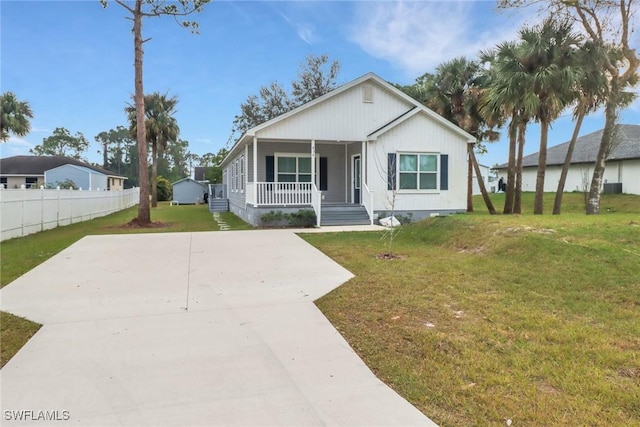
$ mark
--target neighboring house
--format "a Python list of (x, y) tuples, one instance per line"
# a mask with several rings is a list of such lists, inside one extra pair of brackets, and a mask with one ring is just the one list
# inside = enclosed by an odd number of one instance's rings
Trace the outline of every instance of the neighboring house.
[[(483, 181), (487, 192), (492, 192), (492, 186), (496, 187), (494, 192), (497, 191), (497, 185), (492, 182), (491, 167), (480, 164), (479, 163), (479, 167), (481, 171)], [(478, 183), (477, 176), (474, 169), (473, 178), (473, 194), (476, 195), (482, 194), (481, 193), (480, 187)]]
[(54, 187), (63, 183), (70, 181), (84, 190), (123, 190), (126, 177), (117, 175), (109, 171), (72, 158), (56, 156), (14, 156), (0, 159), (0, 182), (4, 188), (19, 188), (23, 185), (27, 188), (38, 188), (42, 186), (49, 186)]
[(76, 187), (86, 190), (103, 190), (108, 188), (108, 177), (104, 174), (88, 168), (89, 167), (66, 164), (61, 166), (45, 171), (45, 183), (54, 187), (70, 181), (74, 183)]
[(373, 74), (369, 73), (289, 112), (250, 129), (236, 143), (221, 164), (231, 211), (251, 224), (259, 225), (261, 214), (275, 211), (288, 212), (312, 208), (319, 219), (319, 225), (358, 223), (372, 223), (376, 217), (389, 214), (393, 208), (397, 214), (416, 220), (431, 216), (466, 211), (467, 145), (476, 141), (472, 136)]
[[(604, 186), (602, 190), (606, 193), (623, 193), (640, 195), (640, 125), (632, 125), (627, 124), (618, 126), (613, 148), (605, 163)], [(602, 129), (595, 132), (579, 137), (576, 142), (564, 189), (565, 192), (585, 191), (591, 183), (596, 156), (598, 151), (602, 134)], [(544, 192), (556, 192), (562, 167), (567, 153), (569, 141), (549, 148), (547, 152), (547, 156)], [(523, 157), (523, 168), (522, 187), (523, 191), (535, 191), (538, 160), (538, 153)], [(497, 167), (499, 176), (506, 178), (507, 174), (507, 163)]]
[(173, 183), (173, 195), (172, 200), (180, 204), (195, 204), (203, 201), (205, 192), (208, 192), (208, 186), (205, 184), (189, 178), (185, 178)]

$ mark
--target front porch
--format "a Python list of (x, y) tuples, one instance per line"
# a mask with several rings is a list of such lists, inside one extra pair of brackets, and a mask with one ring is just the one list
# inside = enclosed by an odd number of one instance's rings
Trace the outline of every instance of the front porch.
[(257, 182), (255, 183), (247, 183), (246, 190), (246, 204), (254, 208), (255, 212), (266, 212), (280, 208), (293, 209), (312, 208), (317, 216), (316, 226), (339, 225), (358, 225), (373, 224), (373, 211), (369, 212), (367, 206), (373, 207), (373, 194), (368, 192), (370, 203), (349, 203), (323, 202), (323, 192), (318, 190), (315, 183), (303, 182)]
[(247, 144), (227, 169), (226, 183), (231, 205), (244, 205), (253, 211), (265, 208), (272, 210), (279, 208), (312, 208), (316, 214), (318, 226), (322, 224), (323, 206), (328, 204), (349, 207), (362, 207), (367, 215), (368, 224), (373, 224), (373, 193), (367, 188), (367, 177), (366, 156), (367, 142), (319, 141), (311, 140), (303, 141), (255, 139)]

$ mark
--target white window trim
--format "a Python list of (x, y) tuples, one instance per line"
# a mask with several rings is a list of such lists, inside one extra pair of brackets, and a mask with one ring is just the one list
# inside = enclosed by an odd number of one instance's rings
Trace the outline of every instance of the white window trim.
[[(441, 192), (440, 187), (441, 158), (440, 153), (430, 152), (396, 152), (396, 182), (397, 192), (403, 194), (436, 194)], [(437, 164), (435, 173), (436, 175), (436, 189), (400, 189), (400, 155), (432, 155), (436, 157)], [(421, 171), (414, 172), (419, 175)], [(411, 172), (402, 172), (406, 174)], [(418, 168), (419, 166), (419, 160), (418, 162)], [(418, 177), (418, 183), (419, 181), (419, 176)]]
[[(274, 153), (274, 182), (279, 182), (278, 177), (279, 173), (278, 166), (278, 161), (279, 157), (292, 158), (290, 157), (301, 158), (311, 158), (311, 153)], [(296, 183), (301, 183), (298, 180), (300, 173), (296, 170)], [(316, 163), (318, 162), (319, 156), (316, 151)], [(298, 168), (298, 163), (296, 160), (296, 169)], [(316, 175), (318, 170), (316, 164)], [(313, 182), (313, 175), (310, 182)], [(303, 175), (312, 175), (311, 172), (308, 174)]]
[(233, 182), (235, 186), (235, 193), (244, 193), (245, 189), (245, 172), (246, 170), (245, 155), (243, 154), (233, 161), (236, 166), (235, 176)]

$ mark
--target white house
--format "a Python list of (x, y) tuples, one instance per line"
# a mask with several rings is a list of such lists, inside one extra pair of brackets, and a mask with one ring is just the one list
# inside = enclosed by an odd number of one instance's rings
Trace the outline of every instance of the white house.
[(377, 217), (392, 212), (416, 220), (431, 216), (466, 211), (466, 197), (467, 145), (476, 139), (371, 72), (289, 112), (250, 129), (237, 141), (221, 164), (231, 211), (251, 224), (258, 225), (262, 214), (273, 210), (287, 212), (306, 208), (315, 210), (319, 225), (359, 223), (372, 223)]
[[(604, 185), (603, 192), (608, 193), (623, 193), (640, 195), (640, 125), (621, 124), (617, 126), (613, 147), (605, 163)], [(564, 189), (565, 192), (577, 191), (582, 192), (590, 185), (596, 157), (602, 134), (602, 129), (595, 132), (579, 137), (576, 142)], [(547, 156), (544, 192), (556, 192), (562, 168), (570, 142), (566, 142), (549, 148), (547, 152)], [(522, 187), (523, 191), (535, 191), (538, 162), (538, 153), (523, 157), (523, 166)], [(497, 168), (499, 175), (506, 178), (507, 170), (506, 162)]]

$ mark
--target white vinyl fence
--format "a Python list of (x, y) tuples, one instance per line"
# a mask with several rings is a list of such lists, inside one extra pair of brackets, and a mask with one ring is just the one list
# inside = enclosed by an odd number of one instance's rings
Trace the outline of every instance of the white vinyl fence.
[(113, 213), (135, 205), (139, 202), (139, 187), (120, 191), (93, 191), (54, 189), (4, 189), (0, 187), (0, 220), (1, 226), (0, 241), (35, 233), (52, 228), (89, 220)]

